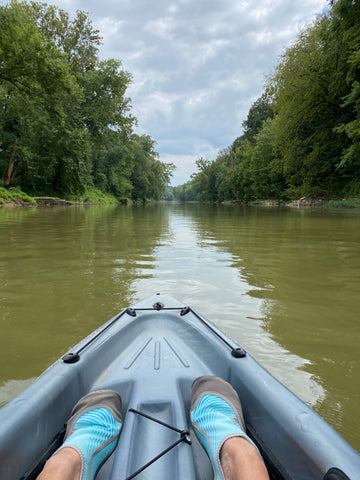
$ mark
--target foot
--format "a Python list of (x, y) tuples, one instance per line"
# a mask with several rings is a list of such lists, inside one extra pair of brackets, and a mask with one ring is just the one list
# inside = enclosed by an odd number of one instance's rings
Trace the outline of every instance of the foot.
[(220, 456), (222, 469), (226, 480), (255, 480), (269, 480), (268, 473), (264, 463), (261, 458), (257, 449), (243, 437), (231, 437), (225, 441), (221, 449)]
[(117, 393), (107, 390), (100, 391), (92, 392), (81, 399), (75, 406), (67, 426), (64, 443), (58, 452), (70, 448), (74, 450), (79, 454), (81, 462), (81, 467), (80, 480), (93, 480), (100, 468), (113, 452), (116, 447), (122, 426), (121, 403), (120, 397)]
[(79, 480), (81, 477), (81, 460), (79, 454), (73, 448), (65, 448), (56, 452), (46, 463), (43, 470), (37, 478), (37, 480)]
[(224, 480), (225, 476), (221, 463), (220, 454), (225, 441), (233, 437), (242, 437), (256, 448), (254, 444), (246, 434), (246, 430), (241, 405), (237, 394), (230, 384), (217, 377), (205, 376), (195, 380), (192, 387), (191, 412), (191, 420), (196, 434), (200, 442), (204, 448), (211, 462), (214, 473), (214, 480)]

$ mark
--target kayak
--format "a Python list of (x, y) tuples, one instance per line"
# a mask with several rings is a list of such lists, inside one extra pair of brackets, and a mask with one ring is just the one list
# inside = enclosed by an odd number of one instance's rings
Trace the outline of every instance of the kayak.
[(203, 375), (218, 376), (230, 383), (239, 395), (243, 409), (247, 432), (260, 450), (272, 479), (302, 480), (306, 479), (333, 480), (360, 479), (360, 455), (322, 418), (278, 381), (239, 345), (190, 307), (168, 296), (158, 294), (147, 298), (127, 308), (83, 340), (49, 368), (30, 386), (0, 410), (0, 480), (34, 480), (47, 459), (61, 445), (66, 423), (76, 402), (88, 392), (104, 389), (116, 391), (122, 398), (123, 427), (117, 448), (98, 473), (97, 480), (163, 479), (184, 480), (208, 480), (213, 478), (210, 462), (192, 430), (189, 415), (191, 387), (194, 380)]

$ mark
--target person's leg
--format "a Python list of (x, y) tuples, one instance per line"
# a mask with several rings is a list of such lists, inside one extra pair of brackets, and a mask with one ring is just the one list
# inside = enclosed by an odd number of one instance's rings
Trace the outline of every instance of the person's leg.
[(244, 438), (240, 437), (233, 437), (225, 441), (220, 453), (220, 460), (224, 475), (225, 480), (268, 480), (269, 478), (267, 470), (264, 463), (260, 458), (257, 449)]
[(37, 478), (37, 480), (79, 480), (81, 471), (81, 463), (80, 456), (74, 449), (70, 448), (64, 448), (56, 453), (49, 459), (40, 475)]
[(103, 390), (90, 393), (81, 399), (76, 405), (68, 422), (64, 442), (60, 449), (49, 459), (37, 480), (93, 480), (101, 466), (116, 448), (122, 425), (121, 404), (120, 396), (116, 393), (108, 390)]
[(192, 387), (191, 410), (191, 421), (197, 436), (209, 457), (214, 471), (214, 480), (269, 480), (268, 473), (260, 455), (255, 445), (247, 435), (240, 402), (235, 390), (225, 381), (217, 377), (205, 376), (195, 380)]

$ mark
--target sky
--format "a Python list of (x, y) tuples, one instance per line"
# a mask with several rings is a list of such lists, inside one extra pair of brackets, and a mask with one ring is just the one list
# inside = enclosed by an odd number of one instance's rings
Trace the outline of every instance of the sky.
[(123, 68), (132, 74), (133, 80), (126, 94), (132, 99), (132, 112), (138, 119), (136, 133), (149, 135), (157, 142), (156, 149), (162, 161), (171, 162), (177, 166), (171, 185), (184, 184), (196, 170), (195, 160), (202, 156), (209, 160), (214, 160), (220, 150), (231, 145), (236, 138), (242, 134), (242, 125), (253, 102), (262, 94), (266, 76), (275, 68), (284, 49), (296, 40), (299, 29), (311, 23), (328, 5), (327, 0), (55, 0), (46, 0), (71, 13), (80, 10), (86, 11), (103, 38), (100, 54), (101, 58), (114, 58), (122, 61)]

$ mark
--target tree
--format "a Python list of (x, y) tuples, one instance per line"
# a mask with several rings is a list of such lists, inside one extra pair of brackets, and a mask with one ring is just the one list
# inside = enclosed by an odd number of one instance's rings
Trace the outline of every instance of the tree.
[(297, 197), (303, 195), (342, 195), (350, 190), (354, 193), (360, 190), (358, 143), (359, 95), (358, 81), (359, 75), (358, 54), (360, 37), (359, 2), (348, 0), (341, 0), (332, 3), (332, 8), (328, 14), (321, 17), (311, 26), (301, 32), (296, 44), (286, 50), (270, 82), (270, 89), (274, 97), (274, 106), (276, 114), (274, 123), (275, 143), (278, 161), (282, 163), (291, 196)]
[(197, 199), (203, 201), (209, 200), (210, 173), (210, 169), (211, 161), (207, 160), (202, 157), (200, 157), (195, 163), (197, 167), (198, 172), (191, 175), (192, 183), (192, 188), (194, 191)]
[(349, 140), (349, 144), (342, 150), (341, 160), (338, 165), (339, 170), (343, 171), (343, 175), (348, 177), (348, 181), (345, 189), (345, 193), (352, 195), (360, 194), (360, 47), (360, 3), (349, 0), (341, 0), (336, 2), (332, 2), (333, 6), (332, 13), (332, 31), (334, 36), (345, 51), (343, 68), (344, 70), (344, 75), (348, 89), (347, 93), (343, 98), (343, 106), (347, 113), (341, 124), (337, 126), (336, 131), (341, 134), (345, 133)]
[(252, 190), (256, 198), (261, 199), (268, 199), (281, 198), (284, 185), (284, 181), (282, 173), (278, 171), (277, 167), (274, 161), (273, 142), (272, 120), (269, 117), (263, 124), (262, 128), (255, 137), (254, 146), (251, 156), (251, 163), (250, 167), (252, 182)]
[(131, 178), (131, 182), (133, 186), (132, 197), (137, 200), (155, 199), (160, 199), (164, 193), (170, 181), (171, 176), (175, 166), (169, 163), (164, 163), (158, 160), (158, 154), (155, 150), (155, 141), (148, 135), (140, 135), (133, 134), (131, 137), (134, 166)]
[(260, 131), (262, 127), (264, 122), (269, 118), (273, 118), (273, 111), (271, 103), (270, 96), (268, 92), (264, 92), (252, 105), (249, 111), (247, 118), (242, 125), (244, 129), (243, 139), (246, 139), (252, 142), (255, 137)]
[(236, 169), (234, 174), (233, 185), (235, 199), (247, 202), (248, 201), (255, 198), (252, 186), (253, 182), (251, 171), (251, 160), (253, 152), (254, 147), (249, 140), (245, 139), (235, 151), (236, 161)]
[(92, 23), (87, 14), (83, 11), (77, 11), (75, 17), (71, 20), (69, 14), (65, 11), (53, 5), (48, 5), (44, 3), (31, 2), (29, 3), (23, 2), (18, 4), (32, 17), (33, 21), (37, 26), (40, 33), (56, 46), (58, 50), (65, 54), (71, 73), (76, 76), (89, 70), (94, 69), (98, 61), (98, 48), (101, 43), (101, 38), (98, 30), (93, 27)]
[(272, 78), (272, 84), (276, 116), (274, 122), (275, 143), (276, 151), (283, 166), (291, 194), (295, 196), (328, 195), (339, 190), (340, 180), (336, 165), (347, 140), (344, 134), (336, 134), (335, 129), (343, 117), (342, 99), (347, 90), (340, 79), (342, 75), (339, 59), (343, 54), (330, 34), (330, 17), (323, 16), (314, 25), (302, 31), (296, 44), (286, 50)]
[[(4, 187), (18, 182), (22, 183), (24, 176), (33, 175), (32, 183), (36, 185), (36, 178), (40, 178), (41, 172), (55, 172), (57, 159), (53, 156), (49, 157), (49, 150), (63, 151), (70, 121), (64, 100), (70, 98), (74, 108), (82, 93), (70, 73), (64, 55), (44, 36), (38, 30), (24, 5), (13, 2), (5, 7), (0, 7), (0, 56), (2, 60), (0, 64), (0, 99), (2, 108), (0, 114), (0, 140), (3, 149), (0, 162), (4, 176)], [(63, 133), (62, 138), (52, 135), (54, 125)], [(43, 169), (45, 159), (49, 160), (47, 168)], [(39, 138), (43, 139), (40, 145)]]
[(16, 184), (30, 192), (82, 194), (86, 185), (95, 185), (117, 195), (128, 196), (132, 192), (131, 176), (134, 166), (134, 145), (130, 139), (135, 119), (130, 112), (130, 99), (126, 97), (126, 91), (132, 76), (121, 68), (121, 62), (113, 59), (100, 61), (97, 56), (100, 37), (85, 12), (78, 12), (72, 21), (68, 13), (56, 7), (43, 4), (12, 1), (9, 5), (0, 8), (0, 99), (2, 107), (0, 111), (0, 175), (4, 176), (3, 182), (5, 186)]
[(98, 62), (94, 68), (85, 72), (84, 74), (79, 75), (78, 81), (84, 92), (84, 98), (82, 108), (82, 113), (84, 125), (92, 137), (100, 137), (105, 134), (108, 130), (115, 130), (124, 133), (125, 138), (131, 133), (135, 118), (129, 114), (130, 106), (130, 99), (125, 97), (126, 91), (131, 81), (131, 76), (129, 72), (121, 70), (121, 62), (113, 59)]

